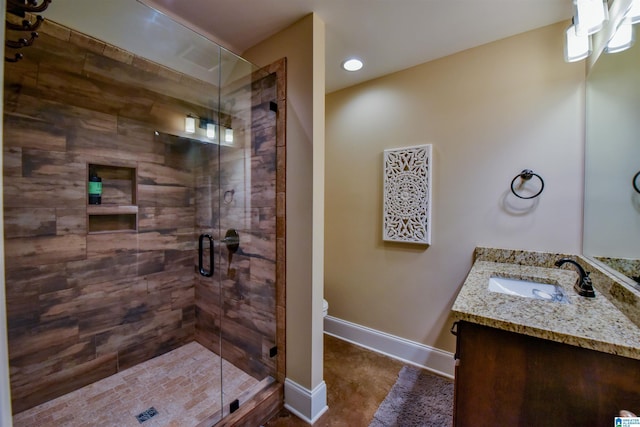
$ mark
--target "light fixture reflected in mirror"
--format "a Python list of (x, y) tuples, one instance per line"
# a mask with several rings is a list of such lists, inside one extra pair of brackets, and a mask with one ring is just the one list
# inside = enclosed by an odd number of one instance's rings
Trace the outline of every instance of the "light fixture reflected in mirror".
[(192, 134), (194, 134), (196, 130), (195, 128), (196, 126), (196, 120), (195, 116), (187, 115), (185, 119), (185, 133)]
[(608, 42), (605, 48), (605, 53), (615, 53), (623, 51), (632, 46), (635, 40), (634, 31), (631, 17), (626, 17), (621, 22), (613, 36)]
[[(185, 117), (185, 128), (184, 132), (187, 134), (196, 135), (193, 137), (205, 142), (232, 144), (234, 141), (234, 133), (232, 128), (228, 128), (216, 123), (214, 120), (206, 118), (201, 118), (190, 114)], [(210, 141), (204, 141), (204, 136), (205, 138)]]
[(215, 130), (215, 126), (217, 126), (213, 123), (206, 123), (206, 134), (207, 138), (212, 139), (214, 139), (216, 134)]
[(228, 128), (226, 130), (225, 128), (224, 136), (225, 134), (224, 141), (227, 143), (232, 143), (234, 139), (233, 130), (234, 129)]
[(608, 6), (606, 0), (574, 0), (574, 18), (576, 34), (579, 36), (585, 36), (594, 34), (602, 29), (605, 21), (608, 19)]
[(640, 22), (640, 0), (633, 0), (631, 7), (627, 13), (627, 16), (631, 18), (631, 20), (632, 24), (636, 24)]

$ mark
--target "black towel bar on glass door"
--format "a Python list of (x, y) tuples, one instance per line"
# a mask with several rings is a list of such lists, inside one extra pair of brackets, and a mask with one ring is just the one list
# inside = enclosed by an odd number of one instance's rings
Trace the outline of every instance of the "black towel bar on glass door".
[[(202, 234), (199, 236), (198, 257), (198, 262), (199, 272), (202, 276), (207, 277), (213, 276), (214, 272), (214, 260), (213, 239), (211, 235), (207, 234)], [(204, 269), (204, 246), (203, 241), (207, 238), (209, 245), (209, 270)]]
[[(511, 190), (513, 194), (519, 198), (524, 199), (532, 199), (540, 195), (544, 188), (544, 181), (541, 176), (535, 173), (531, 170), (525, 169), (519, 174), (514, 177), (511, 183)], [(521, 181), (528, 181), (535, 176), (540, 180), (540, 188), (538, 192), (531, 196), (523, 196), (519, 194), (514, 187), (515, 182), (519, 177)]]

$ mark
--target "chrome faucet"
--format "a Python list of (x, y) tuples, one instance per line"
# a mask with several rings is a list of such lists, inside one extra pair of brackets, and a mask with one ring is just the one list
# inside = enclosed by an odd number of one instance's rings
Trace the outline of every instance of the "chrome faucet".
[(581, 296), (593, 298), (595, 295), (591, 280), (589, 276), (590, 273), (585, 271), (580, 264), (573, 260), (568, 258), (562, 258), (555, 262), (555, 266), (559, 267), (566, 263), (569, 263), (573, 265), (577, 268), (579, 274), (579, 278), (574, 285), (574, 290)]

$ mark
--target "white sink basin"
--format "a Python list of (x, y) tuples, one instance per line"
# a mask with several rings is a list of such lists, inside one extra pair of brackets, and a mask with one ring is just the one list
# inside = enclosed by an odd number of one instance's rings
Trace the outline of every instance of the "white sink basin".
[(552, 284), (520, 279), (492, 276), (489, 280), (488, 291), (495, 292), (516, 296), (565, 303), (569, 303), (568, 299), (564, 294), (564, 292), (560, 286)]

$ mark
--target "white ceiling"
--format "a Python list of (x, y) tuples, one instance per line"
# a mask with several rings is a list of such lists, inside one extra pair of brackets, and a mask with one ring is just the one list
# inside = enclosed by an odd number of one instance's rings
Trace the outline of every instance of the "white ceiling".
[[(572, 0), (188, 0), (141, 0), (146, 3), (180, 20), (235, 53), (240, 55), (248, 48), (285, 28), (311, 12), (315, 12), (326, 25), (326, 89), (327, 93), (483, 44), (571, 18), (572, 12)], [(352, 73), (341, 70), (340, 63), (351, 54), (364, 60), (365, 66), (360, 72)]]

